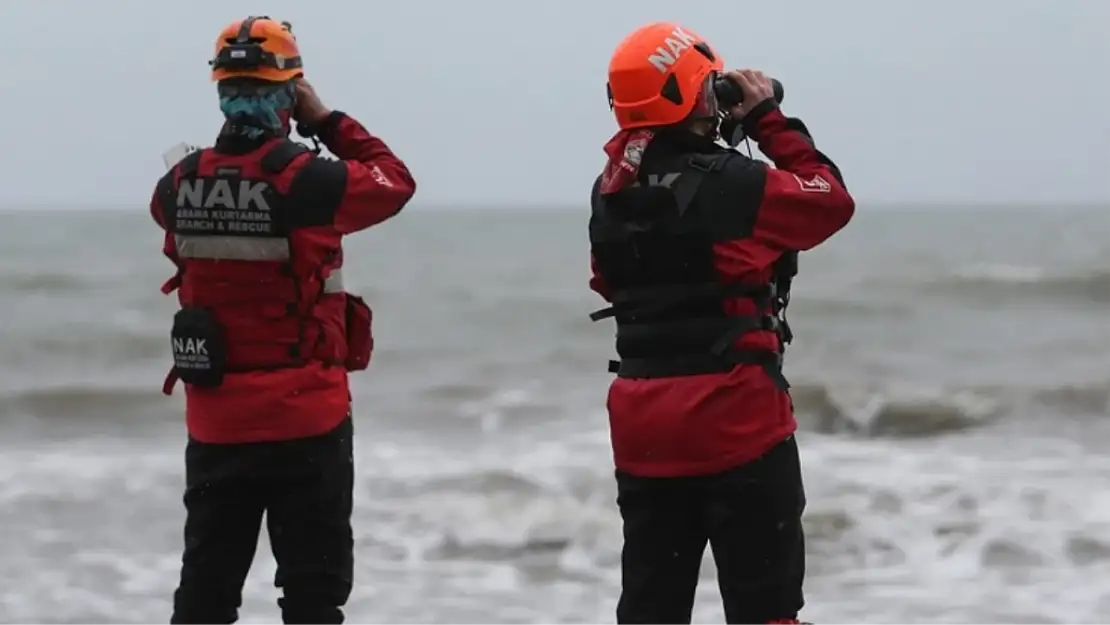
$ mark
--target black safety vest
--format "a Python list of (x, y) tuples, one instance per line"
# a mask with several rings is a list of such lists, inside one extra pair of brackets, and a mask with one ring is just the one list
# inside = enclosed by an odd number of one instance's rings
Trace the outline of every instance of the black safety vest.
[[(614, 316), (617, 323), (616, 348), (621, 360), (610, 362), (610, 371), (624, 378), (659, 378), (725, 372), (742, 363), (761, 364), (784, 391), (789, 386), (782, 374), (782, 351), (735, 348), (736, 341), (749, 331), (768, 330), (778, 334), (784, 347), (793, 337), (785, 318), (791, 282), (797, 271), (797, 253), (786, 253), (774, 266), (774, 278), (766, 285), (723, 284), (715, 267), (713, 244), (750, 237), (759, 206), (740, 206), (720, 177), (711, 185), (703, 184), (723, 171), (728, 159), (740, 156), (733, 152), (726, 153), (686, 155), (667, 169), (678, 174), (654, 175), (647, 186), (636, 185), (612, 195), (601, 195), (595, 186), (590, 225), (591, 248), (599, 273), (611, 290), (611, 306), (589, 315), (595, 321)], [(736, 298), (752, 299), (759, 314), (752, 316), (726, 316), (724, 301)]]

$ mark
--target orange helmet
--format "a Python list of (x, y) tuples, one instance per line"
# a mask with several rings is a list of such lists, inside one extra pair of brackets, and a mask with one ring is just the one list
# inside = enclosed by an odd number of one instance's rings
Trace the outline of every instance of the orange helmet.
[(266, 16), (253, 16), (230, 24), (223, 29), (216, 41), (214, 58), (210, 61), (213, 82), (233, 78), (252, 78), (276, 82), (284, 82), (303, 75), (302, 62), (296, 39), (288, 22), (278, 22)]
[(623, 40), (617, 47), (610, 61), (608, 72), (608, 93), (611, 107), (621, 129), (668, 125), (678, 123), (690, 115), (699, 101), (712, 97), (712, 77), (723, 68), (723, 61), (701, 37), (675, 23), (659, 22), (639, 28)]

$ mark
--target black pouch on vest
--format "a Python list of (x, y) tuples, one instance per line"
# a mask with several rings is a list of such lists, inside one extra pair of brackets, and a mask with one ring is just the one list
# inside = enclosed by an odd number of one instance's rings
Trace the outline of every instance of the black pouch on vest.
[(367, 369), (371, 361), (374, 344), (372, 329), (372, 323), (373, 315), (372, 310), (363, 298), (347, 293), (346, 302), (347, 356), (345, 360), (345, 368), (349, 371), (361, 371)]
[(226, 345), (222, 329), (211, 312), (201, 308), (184, 308), (175, 313), (171, 335), (171, 342), (174, 361), (174, 371), (179, 379), (186, 383), (200, 387), (214, 388), (221, 385), (225, 374), (227, 358)]

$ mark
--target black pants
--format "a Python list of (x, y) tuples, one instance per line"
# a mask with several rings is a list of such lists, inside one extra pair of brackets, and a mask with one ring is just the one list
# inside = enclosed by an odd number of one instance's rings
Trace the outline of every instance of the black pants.
[(624, 546), (622, 554), (622, 592), (617, 609), (617, 623), (690, 623), (699, 571), (707, 542), (711, 547), (718, 570), (718, 580), (727, 623), (766, 623), (773, 620), (796, 618), (803, 604), (802, 588), (805, 571), (804, 541), (801, 520), (805, 499), (796, 440), (792, 437), (756, 461), (721, 474), (686, 478), (642, 478), (617, 472), (618, 503), (624, 524)]
[(321, 436), (288, 442), (222, 445), (189, 442), (186, 451), (185, 542), (180, 581), (174, 596), (174, 611), (170, 623), (234, 623), (242, 600), (242, 589), (256, 551), (264, 512), (277, 569), (275, 585), (284, 591), (279, 603), (284, 623), (343, 623), (342, 609), (352, 590), (353, 565), (352, 502), (353, 478), (352, 422), (349, 418), (335, 430)]

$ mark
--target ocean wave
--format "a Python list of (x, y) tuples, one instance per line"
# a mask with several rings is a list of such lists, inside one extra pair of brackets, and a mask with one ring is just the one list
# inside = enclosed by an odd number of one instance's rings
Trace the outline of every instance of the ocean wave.
[[(961, 451), (948, 446), (886, 445), (814, 436), (806, 442), (805, 463), (810, 502), (804, 517), (813, 601), (834, 622), (899, 622), (908, 614), (926, 614), (930, 622), (960, 622), (960, 612), (986, 622), (1016, 622), (1013, 616), (1066, 597), (1079, 621), (1097, 621), (1105, 589), (1091, 580), (1104, 578), (1110, 564), (1105, 463), (1077, 473), (1071, 455), (1031, 459), (1022, 449)], [(547, 476), (513, 468), (522, 458), (498, 456), (468, 470), (454, 467), (415, 479), (400, 479), (367, 462), (366, 447), (360, 453), (355, 535), (359, 556), (356, 575), (374, 590), (353, 603), (352, 621), (404, 619), (429, 596), (445, 596), (442, 614), (456, 614), (463, 597), (494, 606), (554, 589), (553, 601), (579, 605), (588, 592), (600, 588), (604, 605), (586, 613), (560, 617), (553, 608), (536, 609), (549, 621), (598, 622), (619, 591), (621, 523), (613, 502), (613, 481), (605, 453), (596, 455), (590, 477), (605, 498), (577, 497), (549, 484)], [(112, 614), (147, 623), (165, 609), (164, 589), (173, 585), (180, 561), (180, 455), (165, 448), (58, 447), (48, 450), (18, 449), (0, 463), (0, 500), (7, 504), (6, 575), (12, 582), (6, 621), (28, 622), (105, 620)], [(246, 590), (248, 611), (259, 615), (272, 608), (272, 560), (262, 553)], [(698, 613), (720, 619), (711, 552), (706, 552)], [(496, 621), (501, 612), (490, 610), (466, 621)], [(83, 594), (60, 596), (57, 589), (81, 589)], [(61, 609), (40, 597), (62, 597)], [(509, 622), (546, 620), (503, 617)]]
[(0, 422), (19, 417), (48, 421), (76, 421), (81, 422), (126, 421), (134, 419), (149, 419), (154, 415), (171, 415), (180, 410), (176, 402), (168, 402), (156, 387), (148, 389), (71, 384), (51, 387), (12, 391), (0, 395), (0, 413), (6, 416)]
[(11, 293), (17, 295), (46, 292), (51, 293), (75, 293), (93, 290), (96, 286), (86, 278), (71, 272), (38, 272), (34, 273), (0, 273), (0, 293)]
[[(886, 445), (861, 447), (859, 442), (809, 439), (806, 453), (811, 466), (836, 465), (838, 471), (806, 473), (817, 496), (804, 517), (815, 575), (840, 577), (847, 570), (869, 579), (874, 574), (907, 574), (925, 564), (963, 563), (980, 572), (1019, 572), (1060, 565), (1083, 567), (1110, 565), (1110, 543), (1100, 511), (1081, 517), (1070, 516), (1062, 507), (1068, 496), (1050, 483), (1011, 483), (1009, 462), (1021, 466), (1022, 459), (997, 460), (932, 449), (892, 453)], [(613, 508), (615, 493), (610, 473), (595, 469), (589, 473), (594, 492), (585, 497), (546, 485), (535, 476), (506, 469), (483, 469), (464, 475), (440, 476), (377, 489), (370, 505), (372, 515), (403, 536), (376, 529), (376, 539), (402, 548), (399, 560), (510, 563), (519, 567), (548, 569), (588, 577), (618, 567), (620, 555), (620, 521)], [(1058, 519), (1068, 519), (1048, 541), (1030, 541), (1023, 531)], [(1029, 521), (1029, 528), (994, 523), (1001, 511)], [(702, 575), (709, 579), (715, 569), (710, 555), (703, 564)], [(883, 479), (873, 477), (880, 458), (887, 463)], [(1057, 468), (1068, 466), (1066, 458), (1048, 460)]]
[(811, 316), (826, 322), (831, 318), (841, 318), (857, 320), (862, 318), (871, 319), (904, 319), (912, 316), (918, 311), (911, 303), (884, 301), (869, 301), (808, 296), (802, 292), (797, 299), (791, 302), (790, 315)]
[(1103, 383), (1093, 383), (1085, 385), (1070, 385), (1036, 391), (1032, 392), (1032, 399), (1040, 405), (1063, 414), (1076, 415), (1110, 415), (1110, 379)]
[(1102, 268), (1081, 270), (1070, 273), (1057, 272), (1034, 266), (1002, 264), (981, 264), (970, 266), (942, 278), (933, 278), (928, 281), (927, 288), (932, 291), (957, 295), (994, 298), (1011, 296), (1020, 297), (1057, 298), (1088, 303), (1110, 303), (1110, 269)]
[(1038, 267), (1017, 265), (984, 263), (970, 266), (955, 273), (956, 278), (964, 281), (975, 282), (1028, 283), (1034, 283), (1043, 280), (1047, 275), (1046, 271)]
[[(954, 394), (942, 392), (853, 391), (820, 384), (796, 384), (791, 392), (800, 421), (809, 429), (819, 432), (871, 437), (926, 437), (971, 429), (986, 423), (1003, 413), (1003, 403), (996, 397), (964, 390)], [(6, 415), (0, 423), (20, 417), (43, 422), (126, 422), (134, 420), (179, 419), (179, 402), (168, 402), (158, 389), (137, 389), (133, 387), (70, 384), (0, 393), (0, 414)], [(531, 400), (525, 391), (483, 392), (463, 386), (437, 391), (454, 397), (462, 414), (487, 420), (495, 413), (497, 422), (532, 423), (559, 416), (558, 407), (544, 400)], [(1065, 405), (1070, 401), (1073, 410), (1107, 401), (1110, 391), (1058, 389), (1036, 394), (1044, 401)]]
[(43, 329), (36, 332), (28, 332), (14, 338), (6, 346), (12, 356), (26, 362), (45, 361), (52, 358), (91, 361), (108, 364), (134, 363), (149, 360), (160, 360), (164, 363), (169, 360), (168, 334), (135, 327), (135, 318), (144, 319), (123, 311), (110, 320), (81, 325), (69, 324), (64, 332), (49, 332)]
[[(977, 428), (1014, 413), (1083, 418), (1110, 416), (1110, 378), (1105, 381), (1040, 388), (1021, 388), (1002, 386), (953, 389), (912, 387), (893, 385), (885, 387), (853, 386), (838, 382), (802, 382), (793, 384), (791, 394), (799, 419), (806, 428), (822, 433), (872, 438), (915, 438), (939, 436)], [(0, 394), (0, 422), (19, 417), (54, 422), (69, 421), (127, 421), (133, 419), (157, 420), (180, 417), (180, 402), (168, 401), (153, 384), (148, 387), (112, 386), (77, 381), (60, 385), (14, 389)], [(439, 401), (455, 404), (461, 415), (500, 423), (531, 423), (557, 417), (565, 408), (533, 387), (497, 390), (479, 385), (460, 384), (433, 386), (424, 393)], [(495, 484), (491, 488), (504, 490), (506, 484)]]
[(806, 426), (818, 432), (871, 437), (891, 437), (904, 438), (936, 436), (978, 427), (1005, 413), (1005, 404), (1002, 399), (985, 393), (966, 390), (952, 392), (941, 389), (854, 389), (832, 384), (795, 384), (791, 393), (799, 420)]
[(855, 388), (841, 384), (823, 383), (795, 384), (791, 391), (798, 417), (803, 426), (818, 432), (872, 438), (914, 438), (939, 436), (981, 427), (1011, 414), (1045, 414), (1054, 419), (1064, 416), (1085, 418), (1110, 414), (1110, 379), (1105, 382), (1038, 389), (1003, 387), (954, 389), (888, 388)]

